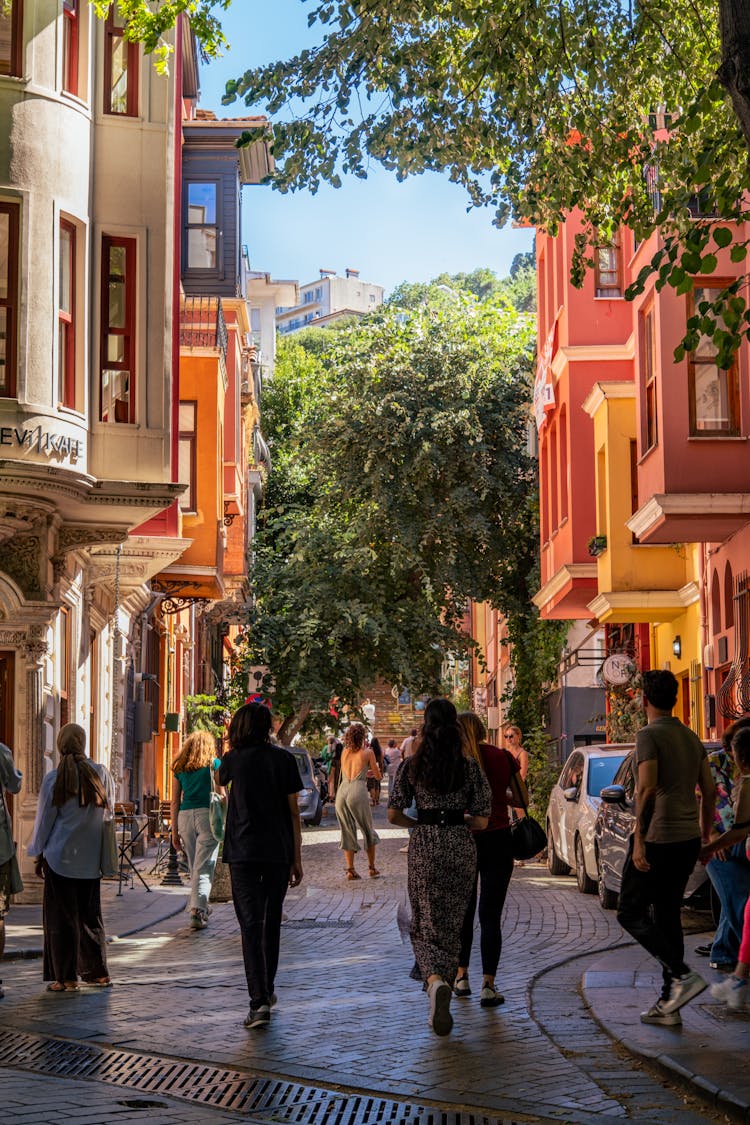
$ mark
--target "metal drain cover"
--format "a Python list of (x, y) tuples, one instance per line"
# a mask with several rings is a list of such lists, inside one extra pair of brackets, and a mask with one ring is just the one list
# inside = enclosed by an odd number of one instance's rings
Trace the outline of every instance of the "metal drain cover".
[[(536, 1117), (500, 1118), (458, 1111), (447, 1111), (435, 1106), (412, 1104), (365, 1094), (331, 1090), (278, 1079), (261, 1078), (232, 1069), (106, 1048), (86, 1043), (65, 1041), (13, 1031), (0, 1031), (0, 1056), (5, 1066), (63, 1077), (93, 1080), (154, 1095), (179, 1099), (237, 1113), (260, 1122), (282, 1122), (291, 1125), (519, 1125), (523, 1121), (539, 1121)], [(162, 1108), (163, 1102), (129, 1099), (120, 1103), (131, 1108)]]

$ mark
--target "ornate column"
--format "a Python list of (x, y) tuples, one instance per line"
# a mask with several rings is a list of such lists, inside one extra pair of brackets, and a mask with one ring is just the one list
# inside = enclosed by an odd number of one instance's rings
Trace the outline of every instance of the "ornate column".
[(23, 687), (24, 744), (19, 749), (19, 763), (24, 775), (17, 826), (18, 832), (18, 855), (25, 887), (17, 901), (24, 903), (41, 902), (42, 885), (35, 875), (26, 847), (32, 832), (42, 780), (51, 767), (52, 744), (47, 721), (48, 699), (45, 692), (45, 665), (48, 649), (45, 626), (31, 626), (19, 651), (26, 663)]

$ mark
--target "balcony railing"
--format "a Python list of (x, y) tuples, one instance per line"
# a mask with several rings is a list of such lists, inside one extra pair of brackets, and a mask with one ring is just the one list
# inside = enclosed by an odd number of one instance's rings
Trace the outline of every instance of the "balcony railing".
[(228, 337), (221, 299), (217, 297), (197, 296), (185, 296), (181, 303), (180, 326), (180, 347), (214, 347), (220, 349), (226, 362)]

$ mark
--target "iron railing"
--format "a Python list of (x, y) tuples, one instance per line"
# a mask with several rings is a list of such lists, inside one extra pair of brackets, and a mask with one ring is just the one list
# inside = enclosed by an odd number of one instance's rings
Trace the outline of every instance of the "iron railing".
[(222, 303), (220, 297), (196, 296), (185, 296), (181, 302), (180, 325), (180, 347), (214, 347), (220, 349), (226, 362), (228, 339), (226, 323), (223, 312)]

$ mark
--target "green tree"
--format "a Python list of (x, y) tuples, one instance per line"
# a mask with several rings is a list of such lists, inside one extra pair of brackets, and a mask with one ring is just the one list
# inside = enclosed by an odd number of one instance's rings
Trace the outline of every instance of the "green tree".
[[(428, 170), (443, 171), (466, 188), (473, 204), (493, 206), (498, 225), (511, 218), (540, 225), (553, 233), (572, 209), (581, 208), (587, 223), (573, 253), (573, 277), (580, 282), (598, 244), (626, 222), (641, 240), (658, 228), (664, 241), (636, 288), (643, 286), (648, 272), (658, 271), (658, 282), (685, 291), (692, 275), (714, 273), (718, 248), (731, 244), (735, 261), (744, 261), (748, 243), (732, 224), (748, 215), (750, 120), (750, 8), (745, 0), (695, 0), (683, 6), (654, 0), (436, 0), (429, 4), (416, 0), (323, 0), (309, 15), (326, 30), (321, 43), (290, 59), (252, 69), (228, 84), (225, 100), (264, 105), (273, 118), (278, 174), (275, 184), (283, 190), (340, 183), (343, 173), (363, 177), (374, 159), (402, 178)], [(750, 329), (742, 282), (726, 288), (718, 307), (702, 309), (688, 326), (684, 346), (695, 346), (698, 332), (710, 329), (724, 364)], [(702, 199), (703, 216), (694, 214)]]
[(197, 38), (204, 57), (216, 57), (227, 44), (217, 11), (225, 10), (231, 5), (231, 0), (158, 0), (158, 4), (145, 0), (89, 0), (97, 16), (103, 19), (107, 17), (115, 2), (126, 27), (126, 38), (132, 41), (142, 42), (147, 53), (154, 53), (157, 69), (165, 70), (173, 50), (167, 36), (181, 14), (186, 15)]
[(533, 371), (534, 323), (505, 303), (458, 296), (452, 302), (409, 310), (390, 307), (341, 333), (319, 333), (327, 348), (315, 355), (298, 342), (282, 342), (278, 366), (261, 408), (274, 466), (253, 549), (251, 610), (237, 674), (253, 663), (269, 666), (276, 710), (295, 724), (309, 714), (326, 710), (332, 696), (353, 707), (365, 685), (379, 675), (418, 693), (438, 690), (444, 652), (465, 652), (469, 642), (459, 629), (467, 599), (500, 599), (516, 587), (515, 560), (526, 556), (508, 547), (530, 536), (526, 511), (536, 486), (535, 465), (527, 452), (528, 405)]

